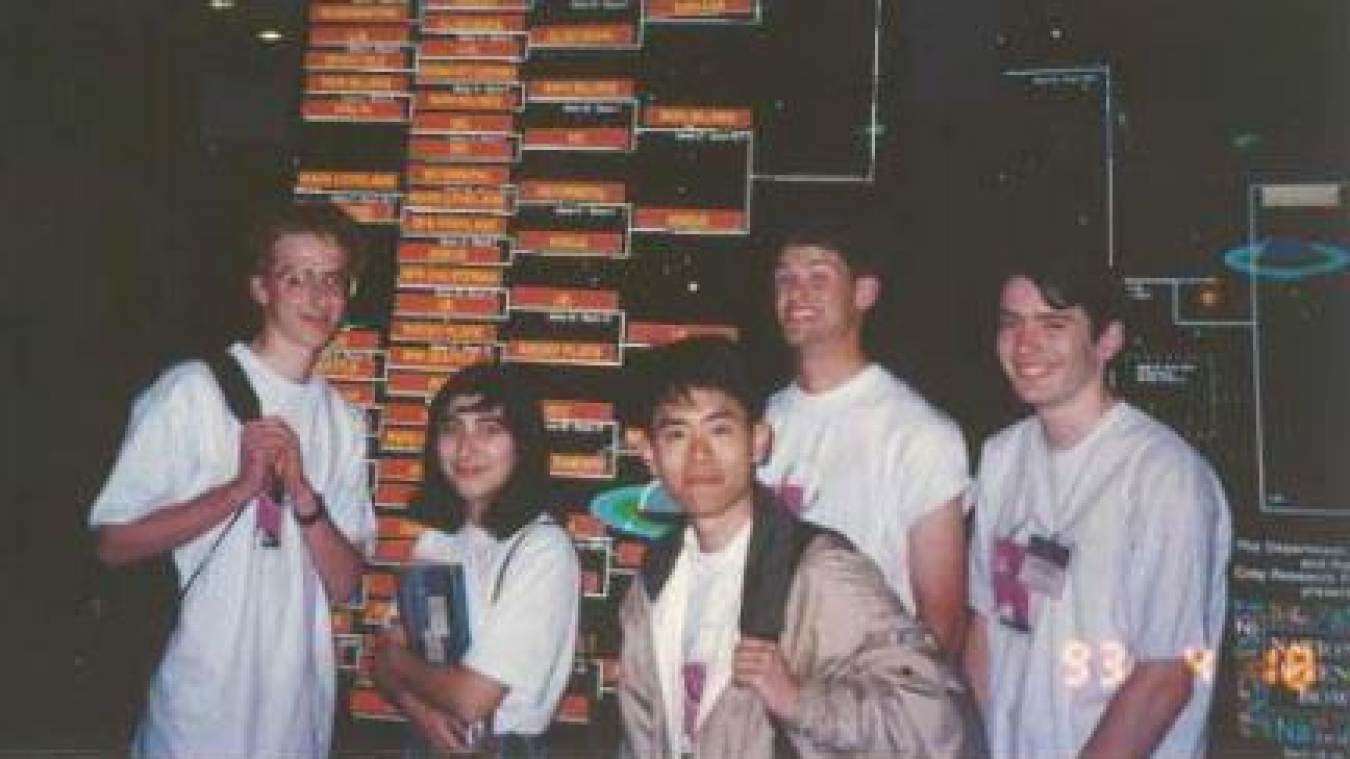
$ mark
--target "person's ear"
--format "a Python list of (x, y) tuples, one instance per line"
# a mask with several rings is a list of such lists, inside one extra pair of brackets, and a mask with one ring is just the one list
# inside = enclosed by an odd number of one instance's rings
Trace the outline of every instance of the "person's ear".
[(761, 420), (754, 423), (752, 430), (752, 448), (753, 464), (762, 465), (767, 459), (771, 451), (773, 439), (773, 432), (769, 424)]
[(1118, 320), (1114, 320), (1107, 325), (1098, 336), (1094, 345), (1094, 350), (1100, 363), (1104, 366), (1110, 362), (1123, 349), (1125, 340), (1123, 324)]
[(249, 291), (252, 299), (258, 306), (266, 306), (270, 299), (270, 294), (267, 289), (266, 284), (266, 279), (264, 275), (255, 273), (249, 276)]
[(854, 283), (854, 304), (857, 309), (864, 311), (868, 310), (874, 306), (879, 298), (881, 287), (880, 279), (873, 275), (862, 275), (855, 278)]

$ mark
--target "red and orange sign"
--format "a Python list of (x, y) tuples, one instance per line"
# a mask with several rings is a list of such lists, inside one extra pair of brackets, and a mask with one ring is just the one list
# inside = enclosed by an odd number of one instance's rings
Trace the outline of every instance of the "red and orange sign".
[(472, 13), (453, 11), (429, 10), (423, 14), (422, 29), (423, 34), (487, 34), (524, 33), (526, 26), (525, 13)]
[(430, 38), (419, 43), (419, 57), (424, 60), (435, 59), (497, 59), (520, 60), (524, 53), (524, 38), (520, 36), (511, 36), (489, 37), (475, 36), (452, 38)]
[(518, 286), (510, 289), (512, 308), (529, 310), (590, 311), (614, 311), (619, 309), (619, 297), (617, 291), (546, 287), (540, 286)]
[(611, 344), (570, 342), (520, 339), (508, 341), (504, 351), (503, 360), (525, 363), (595, 365), (617, 365), (620, 361), (619, 347)]
[(569, 204), (622, 204), (626, 198), (626, 186), (623, 182), (528, 180), (521, 183), (519, 187), (519, 200), (526, 202)]
[(636, 25), (628, 23), (592, 23), (590, 24), (555, 24), (532, 27), (529, 32), (530, 46), (535, 47), (568, 47), (577, 48), (630, 46), (636, 43), (638, 38)]
[(502, 213), (510, 213), (512, 204), (510, 195), (506, 189), (501, 187), (481, 187), (470, 187), (435, 189), (414, 189), (407, 194), (405, 201), (409, 208), (419, 210), (460, 211), (472, 211)]
[(600, 232), (557, 230), (521, 230), (516, 235), (516, 247), (520, 250), (561, 255), (583, 255), (614, 257), (621, 256), (625, 249), (625, 234), (617, 232)]
[(634, 229), (655, 230), (684, 233), (742, 233), (747, 231), (745, 211), (731, 209), (706, 209), (659, 207), (647, 207), (634, 210)]
[(390, 322), (390, 340), (397, 343), (426, 343), (447, 344), (464, 343), (468, 344), (493, 343), (497, 340), (497, 328), (496, 324), (412, 320), (396, 318)]
[(476, 244), (461, 244), (406, 241), (399, 245), (397, 255), (399, 262), (432, 262), (476, 266), (491, 266), (503, 263), (503, 250), (499, 245)]
[(358, 96), (322, 97), (306, 96), (302, 105), (302, 115), (305, 120), (314, 121), (383, 122), (404, 122), (408, 120), (409, 102), (406, 98), (392, 97), (370, 97)]
[(753, 112), (748, 108), (728, 108), (701, 106), (649, 106), (643, 110), (643, 124), (648, 127), (659, 128), (723, 130), (747, 130), (753, 127)]
[(514, 140), (506, 136), (477, 135), (473, 136), (441, 135), (418, 135), (409, 140), (408, 154), (410, 158), (422, 160), (452, 160), (511, 161), (516, 158), (517, 150)]
[(523, 143), (525, 147), (535, 149), (585, 150), (629, 150), (632, 146), (632, 131), (626, 127), (537, 127), (524, 130)]
[(448, 294), (409, 292), (398, 292), (395, 298), (394, 312), (399, 315), (443, 316), (447, 317), (490, 318), (504, 316), (504, 303), (500, 293), (485, 291), (479, 292), (469, 291), (464, 293)]
[(634, 80), (626, 78), (578, 79), (545, 79), (533, 80), (526, 83), (527, 97), (532, 100), (551, 101), (600, 101), (631, 100), (635, 97), (636, 87)]
[(506, 217), (496, 215), (411, 212), (404, 221), (404, 229), (406, 233), (414, 235), (460, 235), (501, 236), (506, 234), (508, 222)]
[(412, 128), (414, 133), (444, 132), (449, 133), (513, 133), (515, 129), (515, 119), (511, 113), (440, 111), (420, 111), (413, 117)]

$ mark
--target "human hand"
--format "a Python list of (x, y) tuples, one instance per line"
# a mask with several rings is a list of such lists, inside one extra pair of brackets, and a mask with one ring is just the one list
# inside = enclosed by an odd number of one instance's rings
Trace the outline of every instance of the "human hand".
[(777, 642), (754, 638), (741, 638), (736, 645), (733, 658), (733, 683), (753, 690), (770, 712), (778, 718), (791, 720), (796, 716), (800, 694), (800, 686), (792, 674)]

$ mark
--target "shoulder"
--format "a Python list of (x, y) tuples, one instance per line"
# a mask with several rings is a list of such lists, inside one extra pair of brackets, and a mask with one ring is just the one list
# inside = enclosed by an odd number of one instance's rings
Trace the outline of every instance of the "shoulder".
[(575, 570), (579, 566), (575, 548), (570, 535), (562, 526), (551, 520), (541, 521), (531, 523), (516, 533), (518, 544), (516, 550), (518, 554), (541, 563), (546, 563), (562, 571), (569, 569)]
[(882, 410), (896, 423), (901, 424), (911, 434), (923, 434), (937, 436), (961, 436), (961, 429), (946, 412), (935, 405), (909, 384), (882, 367), (874, 365), (870, 368), (871, 375), (868, 381), (868, 391), (864, 397), (865, 405)]
[(1031, 416), (1003, 428), (986, 438), (982, 447), (981, 462), (1007, 455), (1025, 444), (1026, 435), (1036, 432), (1037, 419)]
[(208, 398), (220, 398), (220, 392), (210, 369), (203, 360), (188, 360), (169, 366), (143, 391), (137, 401), (138, 407), (147, 410), (154, 407), (177, 406), (196, 407)]

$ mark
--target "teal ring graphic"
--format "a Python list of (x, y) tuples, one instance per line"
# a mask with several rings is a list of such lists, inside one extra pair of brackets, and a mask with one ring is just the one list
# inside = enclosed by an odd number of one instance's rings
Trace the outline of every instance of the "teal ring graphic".
[(1259, 278), (1283, 281), (1291, 281), (1307, 277), (1337, 272), (1350, 264), (1350, 252), (1341, 246), (1330, 243), (1283, 238), (1272, 238), (1228, 250), (1224, 255), (1225, 264), (1234, 270)]

